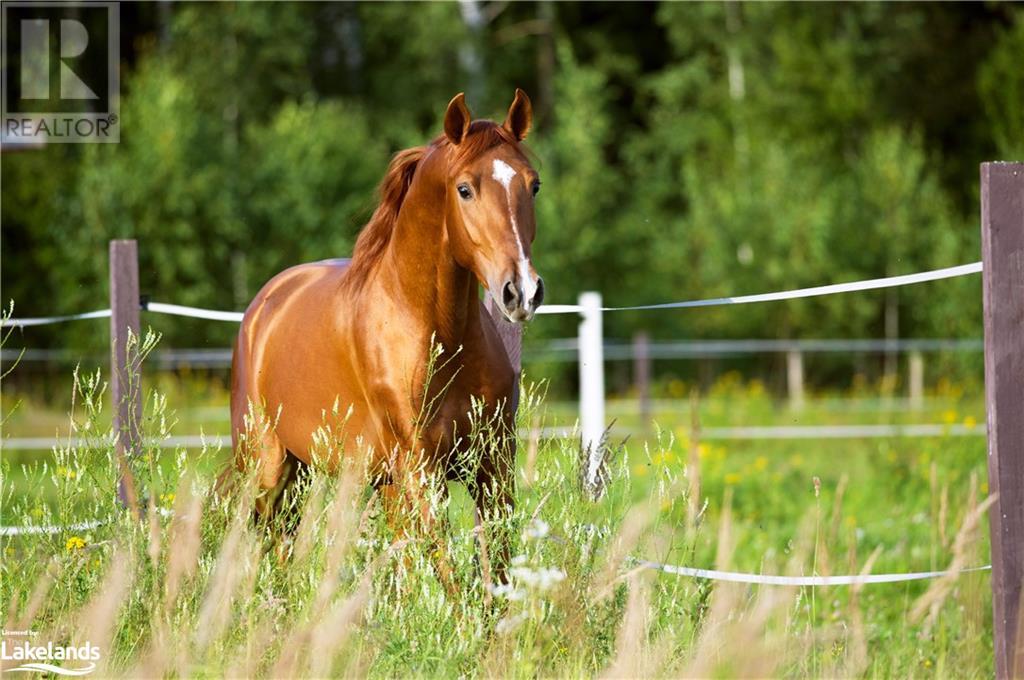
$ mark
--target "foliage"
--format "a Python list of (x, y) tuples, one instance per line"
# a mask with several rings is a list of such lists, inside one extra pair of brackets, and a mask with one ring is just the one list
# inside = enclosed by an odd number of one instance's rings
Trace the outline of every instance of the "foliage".
[[(838, 5), (666, 3), (645, 10), (626, 4), (470, 3), (457, 4), (188, 4), (126, 17), (122, 143), (3, 155), (3, 216), (5, 245), (4, 291), (27, 316), (101, 308), (106, 297), (106, 241), (119, 236), (139, 238), (144, 292), (156, 299), (207, 307), (241, 309), (267, 277), (299, 261), (346, 255), (374, 200), (372, 189), (392, 152), (434, 136), (447, 98), (464, 89), (477, 116), (501, 117), (516, 84), (532, 92), (538, 117), (530, 139), (543, 178), (536, 258), (552, 302), (571, 302), (582, 289), (600, 289), (611, 305), (674, 300), (816, 284), (957, 264), (977, 260), (977, 161), (1020, 154), (1022, 94), (1018, 57), (1024, 20), (1021, 8), (1009, 5), (842, 4)], [(643, 327), (660, 337), (978, 336), (978, 283), (972, 278), (903, 290), (765, 306), (747, 313), (724, 309), (666, 315), (622, 314), (607, 319), (607, 335), (624, 337)], [(227, 345), (231, 327), (178, 320), (154, 322), (174, 346)], [(34, 329), (28, 344), (99, 349), (102, 337), (86, 324), (59, 338), (49, 328)], [(534, 338), (570, 334), (572, 320), (548, 318), (529, 332)]]

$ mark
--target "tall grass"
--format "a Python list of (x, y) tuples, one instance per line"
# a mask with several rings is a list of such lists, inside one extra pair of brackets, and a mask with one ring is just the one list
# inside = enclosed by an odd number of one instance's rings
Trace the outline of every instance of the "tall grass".
[[(118, 461), (101, 426), (104, 387), (100, 374), (76, 375), (72, 430), (87, 442), (58, 446), (53, 463), (34, 468), (33, 488), (55, 487), (55, 504), (10, 492), (6, 461), (1, 491), (3, 525), (70, 524), (95, 517), (105, 523), (93, 530), (3, 538), (0, 586), (6, 631), (34, 631), (33, 643), (81, 644), (87, 640), (102, 649), (99, 677), (319, 677), (338, 676), (637, 677), (660, 676), (715, 677), (907, 675), (936, 672), (977, 677), (991, 674), (986, 574), (951, 576), (932, 583), (813, 589), (718, 584), (662, 574), (639, 566), (635, 558), (789, 574), (869, 573), (880, 563), (912, 570), (903, 545), (865, 545), (842, 519), (846, 482), (831, 488), (816, 481), (802, 521), (765, 528), (765, 520), (736, 516), (733, 486), (720, 497), (690, 497), (707, 491), (698, 443), (667, 436), (633, 444), (609, 461), (600, 501), (582, 489), (578, 441), (539, 438), (546, 416), (541, 390), (526, 388), (518, 419), (529, 435), (520, 446), (516, 511), (499, 520), (515, 543), (508, 584), (489, 583), (488, 559), (465, 494), (437, 497), (435, 510), (451, 520), (440, 539), (391, 533), (378, 501), (354, 465), (333, 476), (312, 465), (284, 499), (291, 511), (261, 522), (252, 519), (257, 490), (252, 476), (241, 478), (230, 494), (215, 491), (214, 450), (166, 455), (150, 443), (133, 466), (145, 516), (137, 521), (114, 500)], [(986, 507), (974, 481), (963, 499), (946, 485), (933, 516), (935, 544), (924, 546), (937, 564), (959, 568), (988, 560), (977, 526)], [(167, 436), (174, 424), (165, 400), (153, 393), (147, 400), (143, 424), (150, 441)], [(755, 531), (771, 532), (773, 548), (756, 555), (737, 553), (738, 538)], [(460, 588), (453, 596), (435, 574), (435, 550), (444, 550)], [(748, 497), (746, 502), (771, 506), (780, 496)], [(631, 470), (645, 460), (654, 471), (640, 479)], [(680, 447), (685, 465), (670, 465)], [(327, 454), (333, 437), (321, 439)]]

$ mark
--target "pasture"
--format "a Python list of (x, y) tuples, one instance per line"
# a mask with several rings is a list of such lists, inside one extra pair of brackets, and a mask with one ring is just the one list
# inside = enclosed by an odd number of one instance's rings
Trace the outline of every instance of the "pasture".
[[(146, 448), (139, 481), (155, 508), (170, 511), (137, 525), (118, 511), (109, 492), (118, 473), (109, 446), (66, 448), (51, 453), (4, 451), (4, 524), (61, 524), (96, 516), (112, 523), (90, 529), (3, 539), (3, 605), (9, 619), (60, 640), (88, 625), (94, 640), (109, 641), (100, 668), (115, 674), (210, 676), (226, 675), (499, 675), (509, 677), (612, 675), (951, 675), (984, 678), (992, 674), (990, 574), (984, 570), (937, 581), (798, 588), (718, 583), (638, 568), (636, 558), (677, 565), (770, 574), (817, 575), (926, 571), (988, 564), (987, 533), (970, 513), (986, 492), (984, 436), (891, 437), (877, 439), (690, 441), (690, 401), (669, 396), (683, 386), (667, 385), (653, 415), (665, 429), (629, 438), (614, 459), (606, 496), (594, 503), (579, 491), (577, 446), (567, 440), (533, 438), (531, 430), (573, 419), (573, 405), (545, 401), (541, 385), (529, 389), (519, 414), (518, 510), (511, 524), (519, 572), (512, 589), (487, 602), (475, 556), (471, 502), (457, 491), (445, 511), (452, 526), (446, 545), (467, 588), (465, 597), (454, 601), (440, 587), (421, 545), (397, 545), (361, 485), (312, 475), (296, 502), (305, 503), (294, 554), (283, 564), (259, 529), (242, 520), (245, 499), (219, 502), (209, 492), (227, 457), (226, 449), (183, 450)], [(909, 413), (901, 399), (882, 396), (875, 385), (814, 395), (797, 415), (760, 385), (727, 373), (698, 402), (701, 426), (931, 422), (974, 427), (984, 419), (978, 392), (945, 383), (927, 395), (923, 413)], [(226, 432), (226, 393), (207, 383), (160, 374), (148, 382), (144, 430), (149, 436)], [(26, 397), (5, 423), (5, 437), (68, 433), (68, 414), (45, 409)], [(107, 430), (108, 414), (84, 380), (72, 414), (79, 435)], [(607, 404), (623, 426), (637, 425), (630, 398)]]

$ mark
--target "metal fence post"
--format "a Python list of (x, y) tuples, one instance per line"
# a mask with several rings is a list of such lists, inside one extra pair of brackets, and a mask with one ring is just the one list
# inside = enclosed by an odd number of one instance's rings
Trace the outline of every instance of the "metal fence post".
[(582, 318), (579, 327), (580, 422), (583, 452), (588, 463), (586, 482), (591, 489), (595, 488), (600, 465), (600, 446), (605, 427), (604, 378), (603, 354), (602, 307), (601, 293), (596, 292), (584, 292), (579, 295), (578, 301)]
[(140, 331), (140, 305), (137, 245), (136, 240), (111, 240), (109, 246), (109, 266), (111, 325), (111, 365), (110, 376), (113, 407), (113, 426), (116, 439), (116, 452), (120, 468), (118, 494), (120, 501), (138, 516), (138, 498), (128, 459), (140, 451), (142, 443), (140, 430), (142, 411), (141, 377), (137, 343), (129, 346), (129, 333), (138, 339)]
[(999, 496), (989, 512), (991, 534), (994, 648), (996, 677), (1002, 679), (1024, 676), (1024, 649), (1018, 647), (1018, 630), (1024, 569), (1024, 414), (1021, 409), (1024, 402), (1024, 163), (982, 163), (981, 168), (981, 219), (982, 239), (986, 409), (987, 415), (989, 489)]

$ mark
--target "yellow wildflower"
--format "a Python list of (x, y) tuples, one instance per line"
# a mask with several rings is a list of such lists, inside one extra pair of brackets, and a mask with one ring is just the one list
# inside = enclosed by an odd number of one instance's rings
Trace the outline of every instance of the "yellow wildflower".
[(634, 465), (632, 469), (633, 475), (639, 477), (647, 475), (647, 466), (642, 464)]
[(977, 421), (974, 417), (970, 415), (964, 418), (963, 423), (964, 427), (969, 429), (973, 429), (977, 425)]
[(958, 415), (956, 411), (952, 410), (946, 410), (942, 415), (942, 420), (947, 424), (951, 424), (955, 423), (958, 419)]
[(754, 466), (757, 471), (764, 471), (768, 465), (768, 461), (767, 457), (763, 456), (758, 456), (754, 462)]
[(726, 485), (734, 485), (740, 482), (742, 478), (740, 474), (736, 473), (727, 473), (724, 478)]
[(86, 544), (84, 540), (77, 536), (71, 536), (66, 543), (66, 549), (68, 552), (72, 552), (84, 549)]

